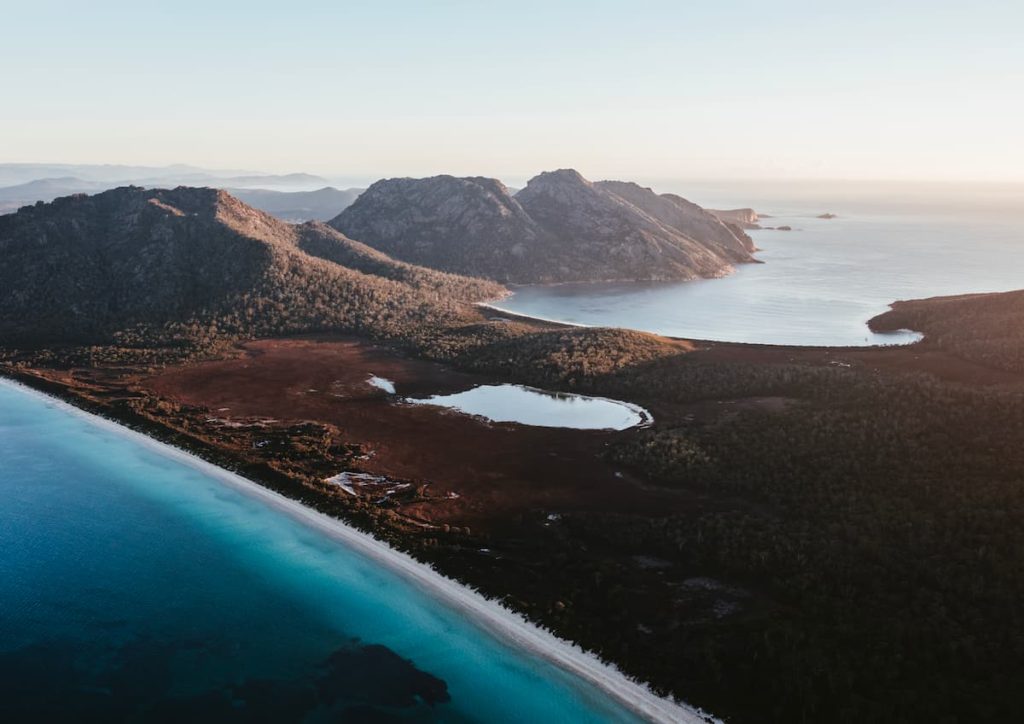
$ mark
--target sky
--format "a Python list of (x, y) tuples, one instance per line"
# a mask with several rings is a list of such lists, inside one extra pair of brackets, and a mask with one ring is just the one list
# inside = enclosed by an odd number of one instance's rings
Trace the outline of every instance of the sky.
[(489, 175), (515, 182), (547, 168), (574, 167), (592, 178), (890, 179), (1024, 181), (1024, 1), (846, 1), (532, 0), (378, 0), (362, 2), (81, 1), (0, 2), (2, 85), (0, 109), (0, 162), (167, 164), (368, 177), (444, 173)]

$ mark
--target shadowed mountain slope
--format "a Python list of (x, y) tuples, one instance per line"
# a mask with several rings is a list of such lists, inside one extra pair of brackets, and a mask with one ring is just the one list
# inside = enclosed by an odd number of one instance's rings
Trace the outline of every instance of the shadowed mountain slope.
[(749, 254), (755, 250), (753, 240), (738, 226), (723, 221), (698, 205), (674, 194), (658, 194), (650, 189), (631, 182), (611, 181), (601, 181), (594, 185), (613, 193), (629, 202), (656, 220), (705, 245), (717, 247), (725, 257), (739, 263), (751, 261)]
[(202, 341), (221, 336), (254, 336), (324, 330), (352, 331), (379, 337), (400, 336), (414, 329), (439, 328), (467, 315), (466, 303), (498, 294), (501, 288), (486, 281), (465, 279), (394, 261), (346, 238), (322, 224), (291, 226), (248, 206), (224, 192), (206, 188), (159, 190), (125, 187), (90, 196), (71, 196), (0, 217), (0, 338), (6, 346), (54, 343), (141, 344)]

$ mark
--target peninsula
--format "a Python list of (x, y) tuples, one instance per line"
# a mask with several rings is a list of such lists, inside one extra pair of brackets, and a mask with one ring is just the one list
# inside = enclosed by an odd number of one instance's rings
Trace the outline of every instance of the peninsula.
[[(1018, 407), (1024, 388), (1018, 293), (902, 303), (874, 322), (877, 328), (914, 327), (927, 335), (920, 345), (902, 348), (827, 349), (702, 343), (614, 329), (574, 328), (510, 316), (474, 304), (503, 293), (496, 280), (540, 269), (528, 232), (552, 240), (564, 183), (594, 204), (615, 204), (638, 229), (625, 248), (669, 250), (667, 234), (706, 239), (702, 247), (719, 260), (749, 253), (742, 236), (671, 200), (625, 184), (594, 184), (556, 174), (519, 199), (482, 180), (434, 179), (430, 184), (482, 198), (529, 262), (504, 276), (493, 253), (446, 262), (425, 235), (356, 236), (360, 200), (346, 223), (288, 225), (215, 189), (120, 189), (32, 206), (0, 218), (0, 373), (131, 426), (367, 531), (602, 657), (650, 686), (732, 721), (1012, 718), (1021, 705), (1017, 662), (1023, 580), (1018, 572), (1024, 525), (1018, 482), (1024, 478), (1024, 434)], [(580, 430), (499, 423), (403, 401), (504, 382), (621, 400), (651, 411), (653, 425), (619, 430)], [(416, 182), (383, 182), (362, 196), (385, 205), (389, 186), (419, 188)], [(605, 275), (608, 269), (573, 253), (572, 273)], [(401, 224), (367, 223), (367, 229), (418, 228), (413, 213)], [(582, 226), (588, 246), (602, 243), (603, 229)]]

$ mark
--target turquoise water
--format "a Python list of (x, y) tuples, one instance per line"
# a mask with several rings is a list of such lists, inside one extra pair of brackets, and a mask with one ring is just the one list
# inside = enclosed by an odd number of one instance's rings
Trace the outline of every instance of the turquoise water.
[(282, 511), (136, 440), (15, 386), (0, 385), (0, 721), (61, 720), (76, 711), (75, 721), (167, 720), (172, 721), (301, 721), (560, 722), (635, 721), (635, 717), (600, 690), (540, 658), (499, 640), (401, 575)]
[(633, 405), (613, 400), (563, 393), (554, 393), (519, 385), (503, 384), (499, 385), (483, 385), (461, 392), (420, 399), (410, 398), (405, 401), (414, 404), (435, 405), (457, 410), (466, 414), (479, 416), (495, 422), (512, 422), (535, 426), (599, 430), (622, 430), (651, 421), (649, 413)]

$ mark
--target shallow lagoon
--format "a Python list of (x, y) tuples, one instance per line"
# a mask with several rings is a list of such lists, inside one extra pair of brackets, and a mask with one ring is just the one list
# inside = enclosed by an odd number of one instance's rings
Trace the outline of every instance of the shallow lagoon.
[(256, 709), (278, 720), (309, 720), (343, 711), (352, 721), (510, 722), (533, 721), (634, 721), (638, 719), (600, 689), (531, 653), (507, 644), (403, 576), (261, 500), (145, 444), (19, 388), (0, 382), (0, 637), (0, 697), (16, 718), (45, 705), (45, 716), (57, 719), (71, 711), (86, 721), (160, 714), (181, 720), (225, 720)]
[(512, 422), (526, 425), (591, 430), (622, 430), (651, 422), (650, 414), (638, 406), (618, 401), (565, 393), (555, 393), (519, 385), (503, 384), (499, 385), (482, 385), (463, 392), (420, 399), (407, 398), (407, 403), (433, 405), (453, 409), (466, 414), (482, 417), (494, 422)]

